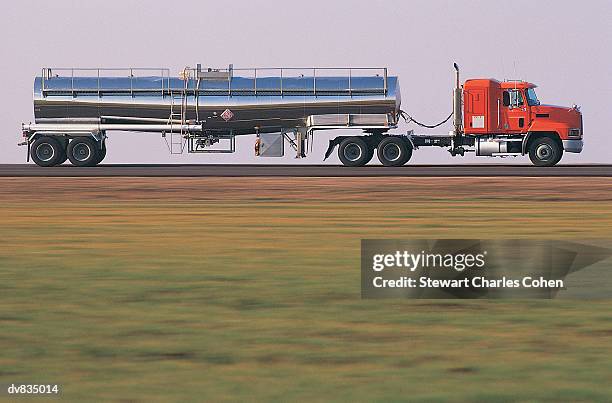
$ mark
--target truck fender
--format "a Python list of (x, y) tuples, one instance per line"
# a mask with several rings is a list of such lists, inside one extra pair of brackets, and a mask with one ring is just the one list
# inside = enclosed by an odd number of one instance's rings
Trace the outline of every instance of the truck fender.
[(332, 154), (334, 150), (347, 136), (341, 136), (333, 139), (329, 141), (329, 145), (326, 152), (324, 157), (324, 161)]
[(532, 137), (536, 137), (543, 136), (551, 138), (554, 140), (559, 142), (563, 149), (561, 138), (557, 132), (550, 132), (529, 131), (523, 140), (522, 145), (522, 155), (525, 155), (529, 153), (527, 147), (531, 138)]
[(528, 152), (527, 147), (527, 145), (532, 134), (532, 132), (528, 132), (526, 136), (524, 138), (522, 142), (522, 149), (521, 154), (524, 155)]

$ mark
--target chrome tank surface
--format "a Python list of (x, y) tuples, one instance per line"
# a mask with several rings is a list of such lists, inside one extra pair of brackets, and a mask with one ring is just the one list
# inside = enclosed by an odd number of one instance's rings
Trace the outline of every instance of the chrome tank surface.
[(195, 74), (185, 79), (161, 75), (148, 75), (139, 77), (129, 74), (122, 76), (99, 76), (100, 70), (78, 77), (73, 74), (60, 75), (47, 68), (48, 73), (35, 78), (34, 87), (34, 114), (36, 123), (77, 122), (97, 121), (119, 123), (155, 124), (177, 120), (202, 123), (204, 128), (237, 134), (276, 132), (283, 129), (305, 127), (308, 116), (335, 114), (390, 114), (395, 122), (401, 103), (398, 77), (383, 74), (352, 76), (301, 75), (296, 77), (285, 77), (281, 74), (250, 77), (238, 75), (240, 71), (231, 72), (225, 77), (207, 76)]

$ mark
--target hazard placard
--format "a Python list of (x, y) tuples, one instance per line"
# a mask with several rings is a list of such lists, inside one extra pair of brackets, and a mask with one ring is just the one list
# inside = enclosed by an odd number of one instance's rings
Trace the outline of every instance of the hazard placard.
[(230, 120), (234, 117), (234, 113), (229, 109), (226, 109), (220, 116), (222, 116), (220, 117), (226, 121), (226, 122)]

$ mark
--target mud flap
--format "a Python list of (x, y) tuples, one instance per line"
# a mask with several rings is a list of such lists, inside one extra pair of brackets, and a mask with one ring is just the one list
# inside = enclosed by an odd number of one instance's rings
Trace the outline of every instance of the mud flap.
[(345, 137), (337, 137), (329, 141), (329, 145), (324, 157), (324, 161), (331, 155), (334, 150), (336, 146), (338, 146)]

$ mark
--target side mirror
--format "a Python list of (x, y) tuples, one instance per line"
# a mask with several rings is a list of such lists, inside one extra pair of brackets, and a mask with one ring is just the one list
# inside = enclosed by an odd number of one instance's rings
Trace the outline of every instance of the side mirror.
[(507, 107), (510, 106), (510, 95), (508, 91), (504, 91), (503, 94), (503, 105)]

